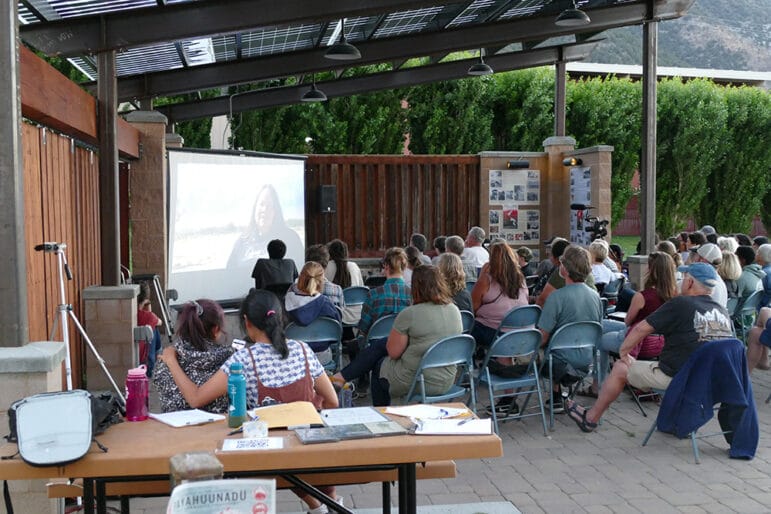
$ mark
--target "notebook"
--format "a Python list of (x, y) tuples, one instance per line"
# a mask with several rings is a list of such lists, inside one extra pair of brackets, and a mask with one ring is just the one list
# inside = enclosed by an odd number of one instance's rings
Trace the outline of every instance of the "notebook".
[(197, 425), (226, 419), (224, 415), (207, 412), (199, 409), (191, 409), (185, 410), (158, 414), (150, 413), (147, 415), (151, 418), (176, 428)]

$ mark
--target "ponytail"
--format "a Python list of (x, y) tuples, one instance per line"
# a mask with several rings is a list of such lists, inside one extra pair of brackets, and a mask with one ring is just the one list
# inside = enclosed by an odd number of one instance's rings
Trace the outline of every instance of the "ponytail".
[(289, 351), (284, 330), (284, 311), (276, 295), (266, 290), (252, 288), (242, 302), (240, 309), (240, 317), (242, 329), (246, 333), (245, 324), (247, 318), (252, 325), (263, 332), (269, 337), (271, 345), (280, 354), (282, 359), (288, 358)]
[(224, 313), (219, 304), (211, 300), (205, 299), (200, 299), (191, 301), (185, 304), (177, 320), (177, 333), (180, 339), (189, 343), (196, 349), (200, 351), (206, 350), (207, 341), (214, 341), (214, 329), (218, 327), (221, 331), (224, 324)]

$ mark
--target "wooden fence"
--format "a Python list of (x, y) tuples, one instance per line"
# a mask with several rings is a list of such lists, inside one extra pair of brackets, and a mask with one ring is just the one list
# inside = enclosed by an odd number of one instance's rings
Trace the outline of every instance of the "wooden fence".
[[(71, 138), (52, 132), (46, 128), (24, 123), (22, 129), (24, 169), (24, 197), (29, 329), (29, 341), (44, 341), (50, 338), (60, 299), (57, 255), (53, 253), (35, 252), (34, 246), (45, 241), (66, 243), (65, 255), (73, 274), (73, 280), (65, 280), (66, 301), (73, 306), (73, 311), (83, 323), (81, 293), (85, 287), (101, 284), (99, 217), (98, 159), (94, 152), (79, 145)], [(74, 326), (70, 324), (70, 348), (74, 383), (79, 385), (84, 365), (83, 343)], [(62, 340), (60, 322), (54, 340)]]
[[(480, 209), (479, 179), (480, 171), (479, 156), (469, 155), (425, 156), (371, 155), (310, 155), (306, 163), (305, 179), (306, 193), (306, 240), (308, 245), (327, 242), (338, 237), (346, 242), (353, 257), (379, 257), (387, 247), (407, 245), (412, 232), (421, 232), (430, 240), (439, 235), (459, 235), (464, 237), (471, 226), (479, 225)], [(337, 212), (321, 212), (319, 200), (319, 192), (322, 185), (336, 185)]]

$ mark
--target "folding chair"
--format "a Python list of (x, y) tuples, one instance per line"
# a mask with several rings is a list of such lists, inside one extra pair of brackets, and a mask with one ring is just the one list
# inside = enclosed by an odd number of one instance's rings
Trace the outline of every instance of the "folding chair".
[[(343, 296), (345, 301), (346, 307), (354, 307), (363, 305), (369, 294), (369, 288), (364, 286), (350, 286), (350, 287), (343, 289)], [(353, 323), (346, 326), (355, 326)]]
[[(506, 420), (541, 415), (544, 435), (547, 436), (547, 431), (545, 411), (536, 362), (536, 358), (542, 339), (542, 335), (540, 331), (534, 328), (507, 331), (497, 338), (492, 344), (479, 370), (477, 382), (477, 387), (487, 386), (490, 405), (494, 407), (496, 398), (509, 397), (516, 397), (522, 395), (528, 395), (518, 415), (507, 417)], [(507, 378), (491, 373), (488, 366), (490, 360), (497, 358), (514, 358), (531, 359), (526, 372), (521, 377), (513, 378)], [(537, 396), (539, 412), (524, 414), (533, 391)], [(496, 409), (492, 408), (493, 423), (496, 433), (498, 433), (498, 420)], [(497, 396), (495, 391), (505, 391)]]
[(512, 308), (504, 316), (497, 329), (494, 340), (498, 338), (503, 333), (509, 330), (535, 327), (541, 315), (541, 308), (537, 305), (526, 305)]
[(369, 346), (370, 343), (377, 340), (387, 339), (388, 335), (389, 335), (396, 317), (396, 314), (390, 314), (378, 318), (371, 326), (364, 340), (364, 347)]
[[(544, 360), (541, 371), (545, 365), (548, 370), (548, 381), (550, 395), (554, 388), (554, 364), (557, 360), (566, 367), (571, 367), (578, 374), (581, 379), (594, 373), (599, 368), (597, 350), (597, 343), (602, 335), (602, 326), (599, 322), (581, 321), (566, 324), (556, 330), (551, 336), (547, 347), (544, 353)], [(554, 428), (554, 402), (552, 397), (549, 410), (550, 416), (550, 429)]]
[(623, 287), (625, 282), (625, 277), (622, 276), (606, 284), (601, 293), (601, 297), (608, 299), (608, 305), (606, 308), (606, 315), (615, 311), (619, 293)]
[(733, 321), (738, 336), (745, 345), (747, 344), (747, 336), (755, 321), (758, 309), (763, 292), (762, 290), (757, 290), (750, 295), (743, 303), (740, 303), (733, 314)]
[[(689, 437), (696, 464), (700, 463), (697, 439), (720, 435), (732, 434), (732, 429), (698, 436), (697, 431), (712, 418), (716, 411), (721, 423), (733, 421), (746, 432), (733, 434), (725, 439), (732, 445), (729, 455), (736, 458), (748, 458), (746, 446), (735, 449), (732, 442), (747, 438), (747, 429), (754, 430), (757, 445), (757, 415), (747, 365), (745, 350), (743, 343), (736, 338), (704, 342), (690, 357), (673, 379), (666, 390), (655, 391), (663, 396), (659, 414), (643, 440), (642, 446), (646, 446), (656, 428), (680, 438)], [(741, 420), (735, 419), (727, 409), (741, 407)]]
[[(472, 411), (476, 412), (476, 398), (474, 381), (470, 380), (466, 387), (460, 383), (465, 373), (473, 374), (473, 356), (476, 343), (472, 336), (465, 334), (461, 334), (444, 338), (433, 344), (422, 357), (420, 364), (405, 399), (406, 403), (417, 400), (423, 403), (430, 403), (445, 402), (469, 394)], [(456, 372), (456, 381), (447, 392), (437, 395), (427, 395), (425, 387), (425, 372), (433, 368), (445, 367), (455, 365), (462, 368)]]
[(473, 327), (475, 318), (474, 314), (470, 311), (464, 310), (460, 310), (463, 330), (463, 334), (469, 334)]
[(325, 369), (331, 371), (335, 371), (342, 368), (342, 324), (333, 318), (325, 317), (319, 317), (307, 326), (302, 326), (293, 322), (286, 327), (285, 332), (287, 338), (306, 342), (316, 354), (329, 348), (332, 350), (333, 359), (324, 365)]
[(472, 291), (477, 281), (478, 280), (466, 280), (466, 289), (470, 295)]

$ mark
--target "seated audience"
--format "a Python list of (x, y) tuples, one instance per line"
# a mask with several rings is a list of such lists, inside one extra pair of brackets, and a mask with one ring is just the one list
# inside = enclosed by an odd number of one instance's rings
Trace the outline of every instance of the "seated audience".
[[(462, 324), (459, 309), (453, 304), (443, 277), (436, 267), (429, 265), (417, 266), (414, 272), (412, 292), (412, 306), (406, 308), (397, 315), (391, 332), (386, 342), (372, 344), (360, 352), (355, 360), (332, 379), (339, 385), (356, 376), (360, 376), (372, 371), (371, 389), (373, 405), (378, 406), (390, 405), (392, 398), (406, 395), (415, 376), (421, 360), (426, 351), (439, 340), (462, 332)], [(455, 365), (428, 370), (424, 375), (427, 395), (435, 395), (445, 393), (455, 381), (456, 369)]]
[(771, 306), (771, 244), (765, 243), (759, 247), (756, 257), (756, 261), (761, 267), (765, 275), (762, 279), (762, 286), (763, 294), (760, 301), (759, 307), (766, 306)]
[[(322, 293), (330, 299), (335, 306), (339, 308), (345, 313), (346, 307), (342, 287), (328, 280), (324, 280)], [(306, 262), (318, 262), (325, 271), (329, 263), (329, 253), (326, 245), (318, 244), (307, 247), (305, 255)]]
[[(589, 409), (569, 400), (566, 405), (569, 416), (583, 432), (592, 432), (597, 428), (600, 418), (610, 405), (620, 394), (627, 383), (638, 389), (647, 390), (652, 388), (666, 389), (672, 378), (695, 350), (704, 342), (733, 337), (730, 317), (725, 309), (710, 297), (711, 288), (720, 280), (714, 267), (706, 263), (699, 262), (680, 268), (685, 273), (681, 296), (674, 297), (636, 325), (627, 335), (619, 350), (620, 358), (614, 365), (611, 373), (600, 389), (597, 402)], [(629, 354), (645, 337), (654, 333), (664, 335), (665, 342), (658, 361), (638, 361)]]
[(302, 326), (307, 326), (319, 317), (324, 316), (336, 319), (337, 321), (341, 321), (341, 314), (329, 298), (321, 293), (325, 279), (322, 266), (316, 262), (306, 262), (296, 283), (292, 285), (286, 295), (285, 302), (288, 318)]
[(589, 246), (588, 250), (592, 258), (592, 267), (591, 272), (593, 276), (595, 284), (600, 291), (609, 283), (616, 278), (616, 275), (612, 272), (610, 268), (605, 265), (604, 262), (608, 257), (608, 247), (600, 241), (594, 241)]
[(537, 263), (533, 259), (533, 254), (530, 248), (522, 246), (517, 249), (516, 251), (518, 263), (524, 276), (527, 277), (537, 275)]
[[(663, 252), (653, 252), (648, 257), (648, 269), (645, 276), (643, 289), (634, 295), (625, 319), (625, 324), (628, 329), (603, 334), (602, 338), (599, 344), (600, 356), (600, 374), (601, 380), (609, 368), (609, 352), (618, 353), (626, 335), (640, 322), (677, 294), (674, 262), (670, 256)], [(634, 357), (642, 359), (651, 359), (659, 356), (664, 343), (663, 337), (651, 335), (644, 338), (629, 354)]]
[(722, 236), (718, 237), (717, 244), (722, 252), (727, 252), (734, 253), (739, 246), (737, 240), (732, 236)]
[[(675, 269), (684, 264), (680, 253), (676, 249), (674, 244), (668, 240), (659, 242), (656, 246), (656, 251), (664, 253), (668, 255), (672, 258), (675, 265)], [(682, 276), (681, 272), (675, 270), (675, 276), (677, 281), (681, 280)]]
[(726, 287), (728, 300), (733, 300), (734, 308), (738, 303), (739, 298), (737, 281), (741, 275), (741, 266), (738, 258), (733, 252), (723, 251), (721, 263), (716, 268), (719, 276), (723, 281)]
[(153, 336), (151, 340), (146, 342), (148, 346), (147, 361), (147, 376), (151, 378), (155, 366), (157, 354), (161, 349), (161, 344), (160, 333), (158, 327), (162, 325), (162, 321), (152, 311), (149, 287), (146, 282), (139, 283), (140, 289), (137, 298), (138, 311), (137, 312), (137, 326), (148, 326), (152, 328)]
[(435, 256), (431, 258), (431, 264), (437, 266), (440, 257), (446, 250), (446, 236), (437, 236), (433, 241), (433, 247), (436, 254)]
[(407, 258), (407, 265), (404, 270), (403, 277), (405, 283), (409, 288), (411, 285), (411, 280), (414, 269), (424, 264), (423, 263), (420, 258), (420, 254), (419, 250), (412, 246), (410, 246), (405, 249), (405, 253)]
[(465, 248), (463, 239), (459, 236), (448, 236), (445, 242), (446, 251), (459, 256), (461, 260), (466, 278), (466, 281), (477, 281), (477, 270), (475, 262), (471, 258), (464, 255)]
[(284, 258), (287, 250), (285, 243), (279, 239), (274, 239), (268, 243), (267, 248), (269, 259), (259, 258), (255, 264), (251, 275), (255, 282), (255, 288), (262, 289), (271, 284), (292, 283), (299, 275), (293, 260)]
[(427, 238), (423, 234), (417, 233), (413, 233), (410, 239), (410, 246), (415, 248), (419, 251), (418, 258), (422, 264), (431, 264), (431, 259), (424, 253), (426, 249), (427, 245)]
[(483, 247), (483, 243), (485, 240), (485, 232), (481, 227), (475, 226), (469, 230), (465, 243), (466, 247), (462, 254), (473, 263), (477, 269), (480, 268), (489, 261), (489, 252)]
[(478, 345), (489, 347), (492, 343), (499, 325), (508, 311), (517, 306), (528, 305), (528, 290), (525, 279), (520, 269), (513, 251), (507, 243), (495, 243), (490, 246), (490, 261), (484, 265), (480, 273), (479, 278), (471, 292), (472, 302), (474, 309), (475, 321), (472, 333)]
[[(716, 268), (722, 261), (722, 253), (716, 244), (709, 243), (705, 243), (700, 246), (691, 248), (690, 252), (692, 256), (691, 263), (696, 262), (701, 262), (709, 264)], [(718, 276), (714, 285), (711, 289), (711, 296), (721, 306), (726, 307), (728, 302), (728, 295), (726, 285), (720, 276)]]
[[(190, 402), (175, 382), (174, 375), (176, 370), (185, 376), (189, 382), (195, 386), (201, 386), (213, 376), (233, 353), (231, 346), (217, 344), (217, 340), (223, 332), (224, 322), (224, 313), (218, 303), (207, 299), (200, 299), (185, 304), (178, 316), (174, 342), (160, 355), (153, 377), (153, 383), (158, 392), (162, 412), (171, 412), (193, 408), (200, 408), (209, 412), (226, 413), (229, 406), (225, 388), (218, 394), (213, 394), (200, 403)], [(174, 366), (169, 366), (165, 355), (175, 354)]]
[(382, 316), (398, 313), (409, 305), (411, 301), (410, 289), (403, 280), (403, 272), (407, 262), (406, 254), (402, 248), (394, 247), (386, 251), (382, 264), (386, 279), (385, 283), (381, 286), (371, 289), (367, 298), (362, 307), (362, 314), (358, 327), (361, 339), (365, 337), (373, 323)]
[(449, 293), (452, 298), (453, 303), (461, 310), (473, 312), (473, 308), (470, 294), (466, 286), (465, 275), (460, 257), (451, 253), (445, 253), (440, 256), (438, 267), (448, 287)]
[(768, 237), (764, 236), (757, 236), (752, 239), (752, 245), (753, 249), (757, 252), (758, 251), (760, 246), (770, 243)]
[(707, 241), (708, 242), (715, 244), (717, 243), (717, 233), (714, 227), (710, 225), (704, 225), (699, 231), (704, 234)]
[(739, 246), (736, 251), (736, 256), (738, 257), (742, 270), (740, 276), (737, 281), (737, 294), (739, 298), (739, 304), (738, 308), (741, 308), (748, 298), (757, 291), (762, 289), (762, 279), (766, 276), (759, 264), (755, 262), (756, 257), (755, 252), (751, 246)]
[(733, 234), (740, 246), (752, 246), (752, 241), (749, 237), (748, 235), (740, 233), (736, 234)]
[[(560, 255), (558, 272), (565, 283), (563, 287), (556, 290), (547, 298), (537, 325), (542, 334), (542, 346), (546, 347), (552, 334), (559, 328), (569, 323), (581, 321), (591, 321), (600, 323), (604, 315), (602, 303), (596, 290), (587, 286), (585, 282), (587, 277), (591, 275), (591, 260), (588, 252), (582, 248), (569, 244)], [(551, 397), (555, 409), (561, 408), (562, 398), (560, 392), (560, 385), (561, 381), (560, 373), (555, 373), (555, 382)]]
[[(165, 348), (162, 358), (179, 390), (190, 406), (200, 408), (224, 396), (227, 408), (227, 388), (231, 362), (242, 363), (247, 386), (247, 405), (249, 409), (265, 405), (298, 401), (310, 401), (318, 408), (337, 408), (338, 398), (323, 368), (311, 350), (305, 343), (286, 339), (283, 326), (284, 313), (278, 298), (268, 291), (252, 289), (242, 303), (239, 315), (242, 326), (252, 344), (240, 350), (227, 359), (208, 381), (200, 383), (192, 380), (180, 363), (184, 355), (173, 347)], [(311, 496), (299, 490), (293, 491), (309, 506), (311, 514), (327, 513), (327, 507)], [(319, 488), (332, 498), (336, 497), (334, 486), (325, 486)]]
[[(561, 239), (553, 242), (551, 248), (551, 253), (555, 266), (554, 271), (549, 275), (548, 280), (540, 294), (537, 297), (535, 303), (543, 307), (548, 296), (558, 289), (562, 288), (567, 283), (559, 271), (559, 265), (562, 254), (570, 244), (567, 240)], [(590, 268), (588, 274), (582, 282), (592, 289), (596, 290), (593, 276)]]
[(616, 267), (618, 272), (620, 272), (626, 275), (628, 274), (628, 270), (625, 264), (624, 259), (624, 254), (623, 250), (621, 246), (617, 244), (610, 244), (608, 257), (612, 260)]
[(747, 358), (749, 371), (751, 372), (756, 368), (764, 370), (769, 370), (768, 355), (768, 350), (771, 345), (771, 308), (767, 307), (762, 307), (757, 315), (755, 325), (751, 328), (747, 337)]
[(348, 248), (346, 243), (338, 239), (336, 239), (328, 243), (329, 261), (324, 272), (327, 281), (331, 282), (338, 285), (343, 289), (353, 286), (363, 286), (364, 283), (360, 269), (356, 263), (349, 260)]

